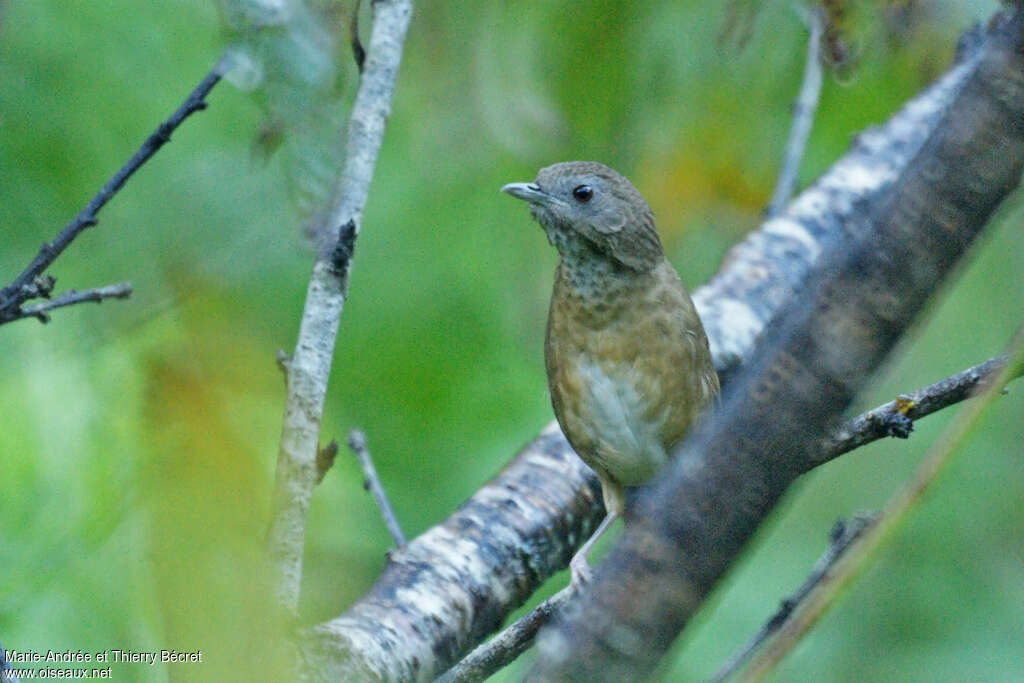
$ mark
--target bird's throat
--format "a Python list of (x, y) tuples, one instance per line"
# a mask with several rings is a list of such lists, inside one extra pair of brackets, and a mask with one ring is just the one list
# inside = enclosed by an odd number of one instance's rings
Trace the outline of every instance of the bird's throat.
[(600, 328), (630, 313), (629, 308), (637, 299), (638, 293), (645, 291), (650, 285), (651, 273), (635, 271), (606, 256), (594, 254), (581, 258), (568, 258), (563, 253), (556, 271), (554, 287), (554, 300), (563, 301), (566, 305), (562, 314), (575, 318), (577, 323), (593, 328)]

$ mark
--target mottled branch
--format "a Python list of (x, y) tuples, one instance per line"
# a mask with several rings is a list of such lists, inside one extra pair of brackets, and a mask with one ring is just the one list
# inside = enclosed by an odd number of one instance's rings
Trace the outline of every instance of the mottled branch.
[(1024, 344), (1024, 326), (1020, 326), (1008, 348), (1009, 367), (1005, 364), (991, 374), (988, 381), (974, 392), (977, 399), (964, 406), (934, 443), (919, 464), (913, 478), (898, 491), (833, 566), (824, 578), (802, 598), (789, 617), (780, 624), (774, 637), (762, 647), (757, 649), (743, 673), (743, 680), (762, 680), (801, 640), (836, 601), (838, 597), (877, 555), (886, 540), (892, 537), (913, 510), (920, 505), (924, 494), (939, 478), (957, 453), (963, 452), (965, 444), (983, 414), (997, 398), (1005, 384), (1021, 375)]
[[(998, 357), (977, 365), (866, 412), (846, 422), (821, 444), (820, 456), (814, 461), (814, 467), (876, 440), (888, 437), (908, 438), (915, 421), (973, 396), (986, 388), (1006, 364), (1006, 357)], [(490, 640), (479, 646), (439, 680), (447, 682), (482, 680), (507, 665), (531, 646), (539, 629), (552, 619), (571, 593), (562, 592), (543, 603)], [(722, 669), (736, 668), (738, 661), (732, 661)], [(841, 544), (837, 541), (833, 546), (833, 552)], [(1020, 376), (1020, 367), (1014, 377)]]
[(387, 565), (374, 587), (345, 613), (310, 630), (304, 638), (308, 668), (316, 680), (428, 680), (452, 667), (471, 648), (500, 627), (508, 612), (523, 603), (545, 579), (566, 566), (576, 546), (592, 533), (602, 509), (598, 479), (569, 448), (556, 425), (552, 425), (522, 450), (515, 461), (477, 492), (443, 523), (434, 527), (390, 555)]
[(879, 202), (930, 136), (947, 108), (976, 69), (982, 56), (983, 39), (965, 41), (958, 63), (935, 83), (904, 106), (884, 124), (864, 130), (855, 136), (852, 148), (809, 188), (794, 199), (782, 214), (771, 218), (728, 252), (719, 271), (692, 295), (704, 325), (724, 385), (750, 355), (759, 336), (781, 307), (796, 294), (811, 268), (819, 262), (824, 247), (834, 240), (844, 245), (853, 239), (856, 223), (853, 219)]

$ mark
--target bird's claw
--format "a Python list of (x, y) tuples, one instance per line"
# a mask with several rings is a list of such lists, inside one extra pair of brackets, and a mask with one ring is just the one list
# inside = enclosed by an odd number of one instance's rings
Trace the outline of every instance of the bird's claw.
[(570, 571), (571, 579), (570, 586), (575, 590), (579, 590), (592, 581), (594, 573), (584, 557), (577, 556), (572, 559), (570, 563)]

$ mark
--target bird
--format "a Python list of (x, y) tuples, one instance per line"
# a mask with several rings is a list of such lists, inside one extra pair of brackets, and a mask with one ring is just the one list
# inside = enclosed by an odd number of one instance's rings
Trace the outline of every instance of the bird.
[(653, 477), (701, 414), (715, 401), (720, 388), (704, 328), (693, 303), (676, 270), (666, 258), (649, 204), (627, 178), (599, 162), (574, 161), (558, 163), (540, 169), (533, 182), (505, 184), (502, 191), (529, 204), (531, 213), (559, 254), (545, 336), (545, 363), (550, 396), (556, 419), (572, 448), (600, 479), (606, 517), (570, 561), (571, 587), (580, 588), (593, 578), (588, 558), (597, 541), (625, 511), (625, 488), (642, 485)]

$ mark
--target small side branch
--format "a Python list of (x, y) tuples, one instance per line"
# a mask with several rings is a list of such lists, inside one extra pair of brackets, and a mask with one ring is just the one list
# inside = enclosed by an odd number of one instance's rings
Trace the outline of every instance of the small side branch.
[(827, 578), (841, 557), (851, 546), (874, 522), (873, 518), (868, 516), (856, 516), (849, 522), (839, 519), (830, 533), (831, 545), (818, 560), (807, 577), (796, 592), (782, 601), (778, 610), (747, 643), (728, 660), (710, 680), (710, 683), (721, 683), (738, 671), (758, 648), (784, 625), (796, 609), (804, 602), (814, 589)]
[(205, 98), (230, 66), (229, 56), (222, 56), (212, 70), (186, 98), (176, 111), (149, 136), (135, 153), (78, 214), (50, 243), (44, 243), (33, 260), (11, 284), (0, 290), (0, 323), (21, 317), (20, 308), (25, 301), (41, 296), (36, 284), (43, 273), (64, 251), (84, 229), (97, 224), (99, 211), (113, 198), (131, 176), (149, 160), (171, 138), (171, 134), (191, 115), (206, 108)]
[(350, 23), (350, 42), (357, 69), (360, 74), (363, 72), (366, 56), (366, 52), (359, 35), (359, 23), (358, 18), (361, 5), (361, 0), (356, 0)]
[(541, 603), (528, 613), (487, 642), (479, 646), (442, 676), (437, 679), (435, 683), (475, 683), (485, 680), (499, 670), (507, 666), (533, 645), (537, 632), (551, 620), (577, 592), (567, 587)]
[[(912, 430), (914, 421), (978, 394), (986, 388), (1007, 364), (1007, 356), (1000, 356), (984, 362), (871, 410), (847, 422), (822, 444), (818, 458), (808, 462), (808, 470), (873, 441), (890, 436), (906, 439)], [(1021, 368), (1016, 368), (1007, 379), (1015, 379), (1021, 375)]]
[(116, 298), (121, 299), (129, 298), (133, 291), (131, 285), (125, 282), (80, 291), (70, 290), (51, 300), (19, 309), (9, 318), (2, 320), (0, 324), (24, 318), (35, 317), (42, 323), (46, 323), (50, 321), (49, 311), (59, 308), (85, 302), (94, 302), (99, 303), (106, 299)]
[(374, 466), (365, 435), (359, 428), (351, 430), (348, 437), (348, 445), (359, 461), (364, 473), (364, 487), (371, 492), (374, 498), (397, 548), (401, 548), (406, 545), (406, 539)]
[(821, 8), (813, 2), (807, 9), (807, 21), (810, 34), (808, 44), (806, 61), (802, 85), (793, 109), (793, 120), (787, 142), (783, 164), (773, 196), (765, 213), (769, 217), (779, 214), (793, 196), (807, 143), (819, 102), (823, 79), (823, 71), (821, 61), (821, 46), (824, 29), (824, 21)]

